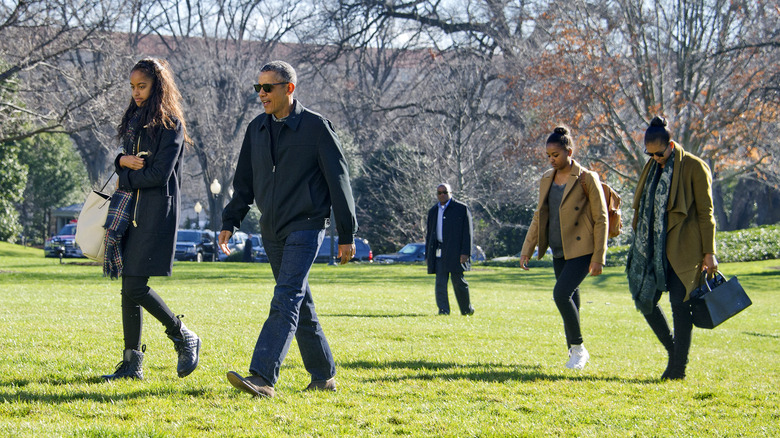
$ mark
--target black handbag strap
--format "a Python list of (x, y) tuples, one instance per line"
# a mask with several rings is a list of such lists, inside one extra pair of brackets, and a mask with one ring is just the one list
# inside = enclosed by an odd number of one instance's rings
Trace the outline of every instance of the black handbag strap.
[(102, 187), (101, 186), (100, 192), (103, 192), (113, 177), (116, 173), (116, 171), (113, 171), (111, 175), (108, 178)]

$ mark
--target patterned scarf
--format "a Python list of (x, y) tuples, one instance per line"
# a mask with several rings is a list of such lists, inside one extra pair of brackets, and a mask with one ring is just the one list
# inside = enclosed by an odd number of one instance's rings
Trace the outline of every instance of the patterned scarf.
[(657, 291), (666, 291), (666, 256), (665, 252), (666, 232), (666, 215), (674, 163), (674, 154), (672, 154), (662, 169), (654, 162), (647, 176), (639, 206), (637, 224), (633, 242), (629, 250), (626, 269), (630, 291), (635, 302), (635, 307), (644, 314), (651, 314), (654, 306), (654, 299)]
[(126, 131), (122, 133), (122, 145), (125, 154), (135, 154), (134, 147), (136, 143), (136, 140), (139, 134), (139, 127), (141, 111), (137, 108), (128, 121), (127, 127)]
[(108, 276), (112, 279), (116, 279), (122, 275), (123, 266), (122, 251), (122, 238), (126, 231), (130, 222), (131, 208), (133, 203), (134, 193), (118, 189), (114, 193), (111, 198), (106, 222), (104, 226), (107, 230), (104, 245), (104, 266), (103, 268), (104, 276)]

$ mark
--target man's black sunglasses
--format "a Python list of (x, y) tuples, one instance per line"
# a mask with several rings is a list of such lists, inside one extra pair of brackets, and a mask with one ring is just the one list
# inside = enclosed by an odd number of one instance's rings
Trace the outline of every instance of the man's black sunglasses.
[(266, 92), (267, 93), (271, 92), (273, 88), (276, 85), (287, 84), (290, 82), (278, 82), (278, 83), (256, 84), (254, 84), (254, 87), (255, 91), (259, 93), (262, 90)]

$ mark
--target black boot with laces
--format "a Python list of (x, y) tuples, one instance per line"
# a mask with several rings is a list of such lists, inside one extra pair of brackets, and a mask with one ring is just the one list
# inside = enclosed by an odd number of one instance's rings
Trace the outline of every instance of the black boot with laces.
[(140, 351), (131, 349), (125, 349), (123, 355), (123, 360), (117, 364), (116, 371), (112, 374), (100, 376), (107, 381), (118, 379), (137, 379), (142, 380), (143, 378), (142, 363), (146, 346), (143, 345)]
[(175, 350), (178, 354), (177, 374), (181, 378), (186, 377), (194, 371), (198, 365), (199, 361), (199, 351), (201, 344), (200, 338), (193, 332), (188, 329), (180, 319), (185, 315), (178, 315), (180, 327), (172, 333), (166, 332), (167, 336), (173, 341)]

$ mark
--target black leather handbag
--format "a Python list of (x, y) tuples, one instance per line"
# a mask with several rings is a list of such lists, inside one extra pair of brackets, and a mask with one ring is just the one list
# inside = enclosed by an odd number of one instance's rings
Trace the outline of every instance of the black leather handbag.
[(706, 271), (702, 276), (702, 284), (690, 294), (693, 324), (699, 328), (712, 329), (716, 327), (752, 304), (752, 302), (738, 281), (736, 276), (727, 281), (720, 272), (716, 272), (712, 279), (706, 280)]

